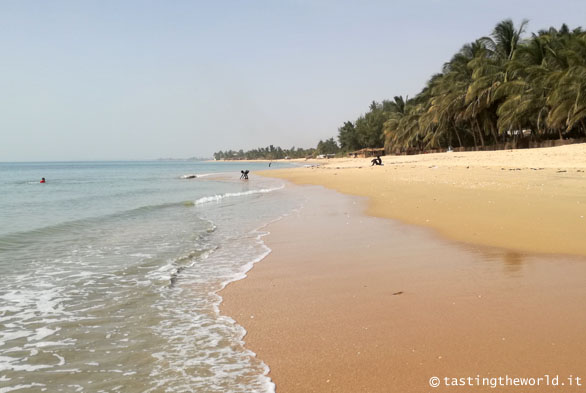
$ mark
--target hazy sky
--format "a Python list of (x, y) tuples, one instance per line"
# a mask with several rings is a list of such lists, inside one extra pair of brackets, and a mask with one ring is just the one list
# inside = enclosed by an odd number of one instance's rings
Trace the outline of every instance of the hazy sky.
[(306, 0), (268, 1), (142, 1), (48, 1), (0, 0), (0, 161), (78, 160), (210, 156), (214, 151), (271, 145), (311, 147), (320, 139), (336, 136), (338, 126), (366, 111), (370, 102), (400, 95), (413, 96), (463, 44), (490, 33), (496, 22), (509, 17), (517, 23), (527, 17), (530, 32), (567, 23), (573, 28), (586, 22), (586, 1), (582, 0), (481, 0), (337, 1)]

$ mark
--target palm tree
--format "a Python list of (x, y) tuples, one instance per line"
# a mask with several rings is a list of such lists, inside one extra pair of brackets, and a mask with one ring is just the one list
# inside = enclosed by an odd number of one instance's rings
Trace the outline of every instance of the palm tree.
[(407, 100), (401, 96), (395, 96), (393, 101), (386, 101), (385, 105), (387, 110), (387, 119), (383, 125), (384, 145), (386, 151), (390, 152), (395, 149), (400, 147), (404, 129), (401, 126), (402, 119), (406, 116), (408, 111), (407, 104)]
[(484, 37), (479, 40), (484, 47), (484, 51), (479, 51), (475, 57), (469, 64), (473, 71), (472, 78), (473, 80), (468, 89), (466, 97), (467, 109), (465, 115), (477, 128), (482, 145), (484, 145), (483, 134), (492, 135), (494, 143), (498, 143), (497, 134), (497, 109), (502, 97), (499, 93), (499, 87), (510, 80), (507, 70), (507, 63), (512, 60), (521, 42), (521, 36), (528, 22), (524, 20), (518, 29), (515, 29), (513, 22), (509, 19), (496, 24), (491, 37)]
[(454, 144), (464, 147), (480, 147), (509, 140), (523, 134), (511, 131), (530, 129), (534, 138), (546, 138), (570, 136), (586, 136), (586, 33), (579, 29), (570, 30), (565, 24), (559, 29), (552, 28), (533, 34), (526, 40), (522, 39), (528, 21), (523, 21), (517, 28), (511, 20), (504, 20), (496, 25), (491, 35), (463, 46), (443, 67), (442, 72), (433, 76), (422, 91), (412, 99), (395, 96), (393, 100), (371, 104), (370, 111), (358, 118), (354, 124), (347, 122), (340, 130), (340, 142), (342, 146), (353, 138), (362, 147), (374, 145), (381, 142), (383, 136), (386, 152), (443, 147)]
[(550, 127), (559, 131), (560, 138), (562, 138), (562, 132), (570, 132), (577, 126), (584, 132), (584, 121), (586, 117), (586, 34), (579, 31), (572, 33), (562, 33), (556, 58), (557, 62), (565, 67), (552, 74), (550, 78), (552, 85), (551, 94), (547, 97), (547, 102), (551, 107), (547, 120)]
[(500, 133), (527, 128), (532, 130), (537, 134), (542, 134), (547, 131), (545, 122), (549, 109), (546, 103), (548, 91), (546, 80), (551, 71), (547, 61), (548, 46), (542, 35), (533, 34), (530, 40), (518, 48), (507, 65), (508, 80), (500, 85), (495, 94), (502, 101), (497, 111), (498, 119), (497, 124)]
[(469, 64), (483, 49), (482, 44), (478, 41), (464, 45), (460, 50), (449, 62), (444, 65), (442, 74), (435, 75), (428, 83), (427, 87), (430, 97), (430, 103), (428, 109), (422, 118), (422, 127), (429, 131), (426, 139), (431, 147), (439, 147), (444, 139), (448, 145), (453, 145), (453, 135), (458, 140), (459, 146), (463, 146), (468, 134), (472, 136), (476, 146), (476, 136), (473, 128), (466, 116), (466, 96), (469, 86), (472, 82), (472, 70)]

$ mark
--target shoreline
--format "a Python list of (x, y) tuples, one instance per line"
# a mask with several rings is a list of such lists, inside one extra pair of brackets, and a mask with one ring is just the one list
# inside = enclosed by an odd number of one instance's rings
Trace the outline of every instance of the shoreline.
[(400, 220), (405, 223), (433, 228), (446, 238), (465, 243), (504, 248), (521, 252), (586, 256), (586, 196), (586, 143), (558, 147), (526, 150), (427, 154), (418, 156), (383, 156), (384, 167), (371, 167), (369, 159), (332, 159), (319, 167), (280, 169), (256, 172), (256, 174), (288, 180), (299, 185), (321, 185), (345, 194), (368, 197), (369, 201), (367, 215)]
[[(580, 279), (586, 272), (584, 258), (525, 254), (498, 249), (447, 242), (430, 230), (364, 214), (366, 200), (315, 187), (302, 186), (298, 189), (309, 198), (302, 210), (269, 225), (264, 240), (272, 252), (252, 268), (245, 279), (229, 284), (220, 294), (223, 299), (220, 310), (246, 329), (245, 343), (270, 369), (269, 376), (276, 385), (277, 392), (428, 392), (430, 376), (491, 376), (500, 375), (537, 376), (552, 373), (580, 375), (586, 364), (582, 354), (586, 349), (582, 328), (586, 323), (586, 313), (580, 305), (586, 300), (586, 292)], [(550, 387), (531, 389), (537, 392), (550, 391)], [(518, 387), (502, 388), (513, 393)]]
[[(584, 174), (586, 145), (573, 147), (573, 158), (559, 161), (568, 151), (555, 150), (549, 160), (540, 160), (544, 170), (530, 170), (531, 158), (514, 156), (490, 165), (493, 152), (465, 157), (443, 154), (427, 155), (414, 162), (412, 157), (384, 157), (385, 167), (367, 167), (368, 159), (341, 159), (320, 167), (264, 171), (256, 174), (290, 180), (289, 191), (300, 192), (307, 200), (302, 210), (268, 225), (264, 243), (273, 251), (254, 266), (245, 279), (231, 283), (218, 294), (224, 299), (219, 309), (246, 329), (245, 343), (270, 369), (269, 376), (279, 392), (428, 392), (430, 377), (497, 376), (538, 377), (545, 375), (579, 375), (586, 368), (584, 335), (586, 291), (580, 278), (586, 274), (586, 253), (571, 230), (585, 235), (584, 225), (569, 225), (567, 216), (579, 214), (586, 205)], [(424, 212), (449, 219), (452, 226), (464, 222), (467, 210), (478, 206), (472, 196), (490, 197), (496, 207), (484, 215), (474, 214), (479, 223), (469, 222), (466, 227), (479, 229), (479, 236), (470, 238), (423, 220), (419, 214), (414, 221), (405, 219), (418, 205)], [(543, 244), (539, 232), (553, 223), (560, 223), (557, 234), (570, 236), (566, 243), (548, 233), (548, 241)], [(507, 242), (489, 230), (498, 221)], [(545, 209), (539, 220), (530, 221), (529, 211)], [(532, 387), (533, 392), (551, 392), (551, 386)], [(494, 391), (491, 386), (472, 386), (473, 391)], [(455, 387), (441, 386), (434, 390), (447, 392)], [(576, 206), (550, 203), (571, 200)], [(499, 390), (515, 392), (520, 388), (508, 386)], [(520, 236), (511, 229), (519, 227), (526, 236)], [(456, 202), (461, 211), (450, 209), (448, 205)], [(402, 210), (388, 208), (396, 203)], [(438, 196), (445, 200), (440, 206)]]

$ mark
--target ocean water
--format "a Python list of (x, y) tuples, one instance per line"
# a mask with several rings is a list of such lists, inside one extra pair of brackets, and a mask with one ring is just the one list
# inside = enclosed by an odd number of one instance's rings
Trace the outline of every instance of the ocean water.
[[(262, 240), (264, 226), (300, 207), (301, 201), (294, 193), (285, 192), (282, 181), (254, 176), (254, 170), (267, 169), (265, 163), (152, 162), (0, 163), (0, 393), (14, 391), (45, 392), (269, 392), (274, 390), (266, 365), (243, 347), (244, 330), (230, 318), (219, 314), (220, 296), (216, 293), (229, 282), (242, 278), (247, 270), (270, 252)], [(250, 180), (240, 181), (240, 169), (251, 169)], [(48, 179), (46, 184), (39, 184), (40, 177)], [(182, 178), (195, 173), (196, 179)]]

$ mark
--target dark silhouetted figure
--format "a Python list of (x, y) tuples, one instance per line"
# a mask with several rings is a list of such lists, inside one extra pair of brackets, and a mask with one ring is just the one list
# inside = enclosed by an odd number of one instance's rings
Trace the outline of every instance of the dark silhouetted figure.
[(380, 156), (375, 157), (377, 158), (371, 160), (372, 163), (371, 166), (378, 165), (382, 165), (382, 158), (381, 160)]
[(248, 180), (248, 176), (249, 170), (241, 170), (241, 175), (240, 179)]

